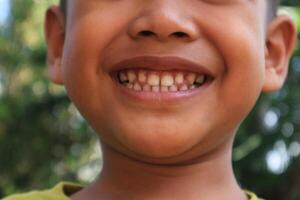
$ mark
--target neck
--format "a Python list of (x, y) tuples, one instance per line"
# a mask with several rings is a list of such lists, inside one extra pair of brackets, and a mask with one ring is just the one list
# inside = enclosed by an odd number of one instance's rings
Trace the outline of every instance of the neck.
[[(85, 199), (110, 199), (114, 200), (120, 199), (124, 200), (135, 199), (151, 200), (158, 199), (187, 199), (191, 200), (208, 199), (212, 200), (227, 199), (232, 199), (243, 200), (247, 199), (245, 195), (236, 182), (233, 172), (231, 162), (231, 148), (225, 147), (228, 150), (221, 149), (204, 158), (199, 159), (200, 161), (191, 164), (179, 165), (157, 165), (149, 164), (132, 159), (119, 153), (105, 145), (102, 145), (104, 158), (104, 166), (101, 174), (95, 182), (85, 189), (86, 193), (81, 192)], [(71, 199), (82, 199), (75, 197)], [(80, 192), (77, 196), (79, 198)]]

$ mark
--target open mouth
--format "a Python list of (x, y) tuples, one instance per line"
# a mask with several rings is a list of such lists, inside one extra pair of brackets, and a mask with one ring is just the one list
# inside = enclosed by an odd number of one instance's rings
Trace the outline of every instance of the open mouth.
[(168, 70), (164, 71), (145, 69), (132, 69), (126, 69), (120, 70), (117, 74), (118, 83), (127, 88), (134, 91), (139, 92), (152, 92), (156, 93), (163, 92), (171, 92), (173, 93), (181, 91), (185, 91), (194, 90), (201, 87), (209, 82), (213, 78), (207, 74), (186, 71), (176, 70)]
[(178, 103), (178, 101), (204, 93), (208, 87), (214, 80), (216, 76), (216, 72), (208, 66), (203, 66), (193, 61), (181, 57), (171, 56), (166, 57), (152, 56), (141, 56), (121, 61), (111, 65), (109, 68), (111, 76), (121, 92), (121, 94), (131, 98), (149, 102), (174, 102)]

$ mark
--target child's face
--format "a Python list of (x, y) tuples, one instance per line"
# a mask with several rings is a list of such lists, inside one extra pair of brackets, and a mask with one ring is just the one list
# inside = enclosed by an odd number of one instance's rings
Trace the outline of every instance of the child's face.
[[(253, 107), (262, 90), (266, 87), (267, 81), (266, 59), (268, 50), (266, 46), (266, 7), (265, 0), (254, 1), (250, 0), (154, 0), (150, 1), (136, 0), (113, 1), (109, 0), (74, 0), (69, 2), (68, 16), (61, 68), (61, 80), (65, 85), (69, 95), (74, 103), (96, 131), (101, 135), (102, 141), (128, 155), (146, 161), (160, 163), (167, 163), (185, 161), (199, 156), (212, 150), (230, 146), (236, 130), (241, 122)], [(171, 92), (156, 92), (155, 81), (158, 78), (154, 76), (152, 91), (134, 91), (126, 82), (129, 78), (125, 76), (123, 85), (118, 81), (117, 74), (129, 67), (135, 73), (139, 73), (140, 67), (148, 73), (148, 80), (152, 74), (161, 75), (170, 73), (179, 81), (168, 88)], [(121, 65), (116, 68), (113, 66), (121, 61), (141, 56), (178, 57), (194, 62), (196, 66), (187, 65), (180, 63), (162, 63), (156, 58), (145, 65), (141, 62)], [(189, 83), (188, 72), (209, 77), (205, 83), (192, 89), (174, 92), (182, 87), (180, 74), (184, 73), (184, 82), (190, 88), (198, 84)], [(165, 77), (165, 86), (177, 81)], [(147, 85), (144, 90), (150, 90)], [(181, 36), (175, 32), (182, 32)], [(167, 87), (160, 87), (164, 91)], [(141, 77), (140, 82), (145, 81)]]

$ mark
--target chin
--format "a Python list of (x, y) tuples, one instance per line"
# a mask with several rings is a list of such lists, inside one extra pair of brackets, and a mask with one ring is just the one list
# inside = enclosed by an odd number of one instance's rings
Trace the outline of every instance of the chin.
[(176, 157), (183, 154), (193, 148), (197, 143), (200, 139), (199, 130), (198, 132), (176, 127), (172, 128), (168, 125), (164, 125), (164, 123), (148, 126), (144, 124), (140, 124), (140, 128), (136, 128), (137, 124), (135, 124), (135, 127), (128, 127), (121, 132), (116, 132), (115, 138), (124, 148), (137, 155), (137, 156), (146, 157), (150, 159), (167, 159)]

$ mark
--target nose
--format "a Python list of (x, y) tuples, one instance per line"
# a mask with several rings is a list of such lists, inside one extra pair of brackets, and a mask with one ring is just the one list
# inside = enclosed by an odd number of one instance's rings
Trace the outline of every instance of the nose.
[[(175, 5), (168, 1), (167, 0), (168, 4), (156, 3), (151, 6), (147, 6), (147, 10), (141, 13), (130, 23), (128, 31), (131, 38), (135, 39), (152, 38), (162, 42), (175, 38), (187, 41), (192, 41), (197, 39), (199, 35), (199, 31), (196, 24), (192, 19), (192, 17), (188, 18), (187, 14), (181, 14), (184, 12), (180, 12), (180, 8), (175, 8), (171, 5)], [(166, 1), (157, 0), (164, 3)]]

